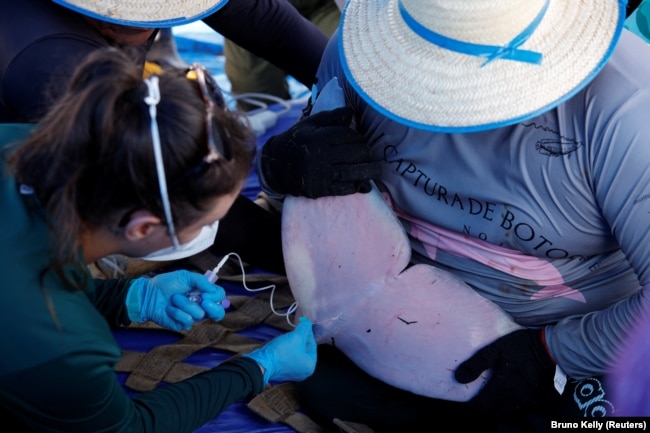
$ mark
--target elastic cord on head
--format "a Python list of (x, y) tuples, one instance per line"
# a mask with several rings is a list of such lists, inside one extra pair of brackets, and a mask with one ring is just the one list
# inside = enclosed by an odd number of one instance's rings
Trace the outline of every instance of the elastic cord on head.
[(159, 84), (159, 77), (154, 75), (144, 80), (148, 90), (148, 94), (143, 100), (149, 107), (151, 133), (159, 187), (163, 208), (168, 228), (174, 249), (178, 249), (180, 245), (176, 232), (172, 217), (171, 209), (167, 187), (166, 176), (163, 161), (157, 117), (157, 105), (161, 100)]

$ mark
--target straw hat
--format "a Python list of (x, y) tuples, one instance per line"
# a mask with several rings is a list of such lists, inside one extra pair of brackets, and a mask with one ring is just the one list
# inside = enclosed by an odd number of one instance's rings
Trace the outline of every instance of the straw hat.
[(170, 27), (189, 23), (200, 19), (215, 12), (223, 6), (229, 0), (88, 0), (53, 0), (54, 2), (84, 15), (104, 21), (127, 26), (153, 28)]
[[(354, 87), (375, 109), (400, 122), (423, 129), (444, 132), (471, 132), (512, 124), (545, 112), (572, 96), (593, 79), (610, 56), (620, 35), (625, 17), (625, 1), (611, 0), (349, 0), (343, 13), (339, 40), (345, 73)], [(499, 49), (517, 44), (513, 40), (522, 42), (513, 49)]]

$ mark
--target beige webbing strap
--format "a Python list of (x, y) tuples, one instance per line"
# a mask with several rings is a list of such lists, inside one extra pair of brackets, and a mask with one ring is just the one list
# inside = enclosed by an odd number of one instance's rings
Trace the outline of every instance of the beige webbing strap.
[[(176, 382), (188, 377), (183, 376), (181, 372), (194, 374), (204, 371), (186, 366), (179, 366), (181, 362), (196, 352), (208, 347), (220, 349), (235, 353), (247, 352), (258, 347), (263, 343), (258, 340), (237, 334), (215, 322), (207, 320), (194, 326), (190, 331), (181, 333), (185, 336), (174, 343), (155, 347), (137, 359), (133, 354), (123, 356), (116, 366), (116, 371), (130, 373), (124, 384), (129, 388), (140, 392), (155, 389), (161, 381)], [(148, 323), (146, 327), (156, 327)]]
[[(268, 325), (285, 331), (293, 329), (287, 321), (286, 317), (274, 315), (270, 308), (270, 294), (265, 292), (252, 296), (228, 296), (231, 302), (231, 306), (224, 318), (219, 323), (223, 326), (235, 332), (264, 323)], [(293, 303), (293, 298), (288, 286), (276, 288), (273, 297), (273, 304), (276, 311), (282, 312)]]
[[(249, 352), (261, 345), (262, 341), (241, 335), (235, 332), (264, 323), (283, 329), (291, 329), (290, 325), (283, 319), (271, 314), (267, 294), (261, 294), (252, 297), (246, 296), (232, 297), (231, 307), (234, 311), (228, 313), (222, 321), (218, 322), (207, 320), (197, 324), (189, 331), (179, 333), (184, 337), (173, 343), (155, 347), (141, 357), (136, 364), (133, 360), (134, 355), (123, 356), (116, 366), (116, 371), (130, 373), (125, 383), (127, 387), (136, 391), (154, 390), (161, 381), (178, 381), (190, 376), (181, 376), (180, 371), (196, 373), (201, 371), (180, 365), (183, 361), (196, 352), (208, 347), (224, 350), (236, 354)], [(274, 297), (274, 301), (282, 300), (281, 305), (290, 305), (293, 297), (284, 294)], [(133, 328), (163, 329), (149, 322), (144, 324), (131, 324)]]
[[(286, 318), (273, 314), (270, 307), (271, 291), (267, 290), (248, 296), (242, 295), (228, 296), (231, 306), (224, 318), (218, 322), (207, 320), (197, 324), (189, 331), (179, 332), (181, 338), (173, 343), (156, 347), (146, 353), (124, 350), (115, 370), (119, 372), (130, 373), (124, 385), (136, 391), (147, 391), (156, 388), (160, 382), (177, 383), (211, 368), (189, 364), (184, 361), (194, 353), (208, 347), (233, 352), (233, 358), (256, 348), (265, 343), (236, 333), (263, 323), (278, 329), (286, 331), (293, 329)], [(327, 431), (300, 411), (295, 395), (295, 385), (289, 381), (275, 386), (267, 386), (265, 390), (247, 404), (250, 409), (270, 422), (285, 424), (300, 433), (322, 433)], [(276, 311), (283, 312), (293, 304), (294, 300), (285, 276), (273, 274), (246, 274), (245, 282), (256, 286), (273, 284), (277, 287), (273, 292), (273, 306)], [(206, 251), (186, 260), (185, 264), (201, 272), (216, 267), (221, 258)], [(240, 265), (226, 262), (219, 273), (219, 279), (240, 284), (244, 283)], [(335, 420), (336, 425), (347, 433), (375, 433), (366, 426)], [(137, 329), (164, 329), (152, 323), (130, 325)]]
[[(200, 373), (210, 368), (181, 362), (173, 364), (173, 365), (161, 380), (170, 383), (176, 383)], [(117, 372), (130, 373), (134, 371), (138, 371), (139, 366), (143, 366), (147, 365), (148, 361), (143, 359), (149, 354), (145, 353), (127, 350), (123, 350), (122, 356), (115, 369)], [(157, 378), (151, 380), (148, 378), (143, 378), (140, 375), (136, 376), (131, 375), (127, 380), (131, 380), (129, 388), (139, 391), (145, 391), (151, 388), (152, 384), (158, 382)]]
[(341, 432), (348, 433), (376, 433), (371, 428), (363, 424), (355, 423), (350, 422), (341, 420), (336, 417), (333, 421), (335, 425), (340, 428)]
[(277, 385), (268, 387), (249, 402), (248, 407), (254, 412), (269, 421), (275, 423), (281, 422), (291, 427), (299, 433), (324, 433), (325, 429), (313, 421), (306, 415), (298, 411), (299, 405), (294, 393), (294, 384), (290, 382), (286, 382)]

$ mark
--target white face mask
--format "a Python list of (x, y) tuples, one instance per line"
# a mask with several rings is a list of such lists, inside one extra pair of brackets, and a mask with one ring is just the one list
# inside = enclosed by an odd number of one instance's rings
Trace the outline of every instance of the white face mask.
[(177, 247), (173, 246), (168, 247), (153, 252), (140, 258), (144, 260), (157, 261), (172, 261), (192, 256), (208, 248), (213, 244), (217, 234), (219, 221), (218, 220), (213, 223), (202, 227), (200, 233), (192, 240), (186, 243), (178, 245)]

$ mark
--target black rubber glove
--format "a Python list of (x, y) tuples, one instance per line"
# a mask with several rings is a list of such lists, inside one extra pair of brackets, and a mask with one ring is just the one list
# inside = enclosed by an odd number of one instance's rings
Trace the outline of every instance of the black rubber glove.
[(270, 138), (262, 148), (259, 165), (263, 180), (275, 193), (314, 198), (323, 196), (342, 195), (370, 191), (370, 180), (379, 176), (381, 169), (378, 163), (371, 160), (370, 149), (364, 137), (349, 127), (354, 112), (348, 106), (328, 111), (320, 112), (302, 119), (286, 131)]
[(468, 383), (474, 381), (485, 370), (491, 370), (491, 376), (483, 388), (468, 404), (479, 413), (495, 418), (501, 418), (515, 411), (546, 403), (558, 395), (553, 383), (555, 364), (548, 353), (539, 330), (523, 329), (508, 334), (479, 350), (471, 357), (458, 366), (454, 376), (459, 383)]

